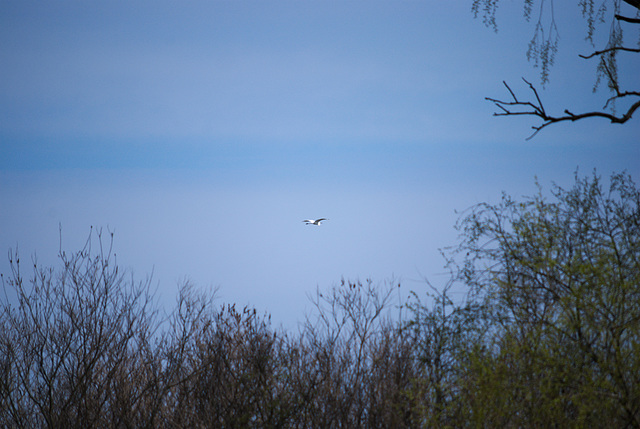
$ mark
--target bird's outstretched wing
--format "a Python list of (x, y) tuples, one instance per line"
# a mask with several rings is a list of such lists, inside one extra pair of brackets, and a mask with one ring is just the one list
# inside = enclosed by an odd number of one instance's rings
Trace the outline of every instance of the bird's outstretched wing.
[(311, 219), (308, 219), (301, 221), (307, 224), (320, 225), (321, 222), (329, 219), (326, 218), (320, 218), (315, 220)]

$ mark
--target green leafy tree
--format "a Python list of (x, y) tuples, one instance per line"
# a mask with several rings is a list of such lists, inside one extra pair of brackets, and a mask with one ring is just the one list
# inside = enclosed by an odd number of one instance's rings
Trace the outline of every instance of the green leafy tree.
[(464, 256), (460, 271), (461, 278), (470, 288), (475, 303), (485, 309), (482, 317), (489, 327), (483, 339), (468, 348), (466, 377), (457, 381), (466, 397), (469, 421), (490, 422), (505, 427), (600, 427), (603, 423), (615, 427), (640, 427), (640, 280), (640, 191), (626, 173), (612, 175), (608, 192), (595, 172), (591, 178), (576, 178), (575, 186), (568, 190), (554, 186), (548, 199), (541, 190), (532, 198), (516, 201), (505, 194), (499, 204), (481, 204), (472, 208), (459, 224), (463, 239), (457, 251)]
[[(593, 89), (595, 92), (604, 79), (611, 94), (600, 110), (579, 113), (575, 113), (567, 108), (559, 115), (547, 111), (537, 90), (533, 84), (523, 78), (532, 93), (530, 98), (519, 98), (507, 83), (503, 82), (511, 98), (504, 100), (487, 97), (499, 109), (494, 116), (517, 116), (522, 115), (535, 116), (542, 119), (542, 124), (532, 126), (534, 132), (529, 138), (533, 137), (542, 129), (554, 123), (579, 120), (587, 118), (603, 118), (613, 123), (621, 124), (627, 122), (640, 107), (640, 89), (626, 89), (619, 76), (618, 55), (627, 55), (640, 54), (640, 38), (635, 46), (625, 45), (623, 34), (624, 28), (638, 29), (640, 25), (640, 0), (624, 0), (624, 6), (620, 0), (603, 0), (599, 2), (592, 0), (579, 0), (578, 4), (586, 23), (586, 38), (594, 46), (594, 37), (600, 24), (609, 21), (609, 35), (607, 45), (581, 57), (586, 60), (598, 59), (596, 82)], [(539, 5), (533, 0), (524, 0), (524, 16), (528, 22), (537, 14), (533, 35), (526, 53), (529, 60), (540, 69), (541, 82), (543, 86), (549, 81), (551, 69), (558, 51), (559, 37), (554, 14), (554, 0), (540, 0)], [(472, 0), (472, 11), (476, 17), (481, 16), (485, 25), (497, 31), (498, 27), (496, 17), (500, 0)], [(626, 105), (619, 115), (616, 110), (617, 103)]]

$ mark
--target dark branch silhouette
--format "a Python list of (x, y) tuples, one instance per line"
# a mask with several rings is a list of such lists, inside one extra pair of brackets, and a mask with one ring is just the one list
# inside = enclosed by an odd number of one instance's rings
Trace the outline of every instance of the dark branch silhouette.
[(622, 0), (626, 3), (640, 10), (640, 0)]
[[(549, 125), (560, 122), (567, 121), (575, 121), (586, 118), (593, 117), (598, 117), (607, 119), (614, 123), (622, 124), (629, 120), (637, 109), (640, 108), (640, 100), (631, 105), (627, 112), (619, 116), (606, 112), (596, 111), (577, 114), (573, 113), (567, 109), (564, 110), (565, 115), (561, 116), (554, 116), (547, 113), (535, 87), (523, 77), (523, 81), (529, 86), (535, 97), (535, 101), (523, 101), (517, 98), (513, 91), (504, 80), (503, 83), (509, 92), (513, 100), (507, 101), (486, 97), (485, 99), (494, 103), (501, 111), (494, 113), (494, 116), (507, 116), (530, 115), (539, 117), (543, 120), (543, 124), (539, 126), (532, 126), (535, 132), (526, 139), (529, 140), (535, 136), (538, 132)], [(605, 105), (604, 108), (614, 99), (630, 96), (636, 96), (640, 97), (640, 92), (634, 91), (621, 92), (616, 88), (616, 96), (610, 98)]]
[(580, 57), (584, 59), (589, 59), (595, 56), (600, 56), (600, 55), (616, 51), (622, 51), (636, 53), (640, 53), (640, 49), (623, 47), (621, 46), (613, 46), (615, 47), (608, 48), (600, 51), (596, 51), (589, 55), (585, 55), (579, 54), (579, 58)]
[[(615, 6), (609, 33), (609, 39), (606, 46), (589, 54), (580, 54), (579, 57), (585, 59), (598, 58), (594, 92), (604, 80), (611, 93), (601, 109), (577, 114), (572, 112), (570, 108), (565, 108), (562, 115), (554, 115), (547, 113), (536, 89), (531, 83), (523, 79), (533, 93), (533, 97), (525, 100), (519, 99), (506, 82), (502, 82), (510, 93), (511, 99), (484, 98), (495, 104), (499, 110), (493, 116), (513, 116), (524, 115), (537, 116), (544, 122), (538, 126), (531, 126), (534, 131), (527, 139), (531, 139), (542, 129), (553, 123), (568, 121), (572, 122), (586, 118), (595, 117), (607, 119), (612, 123), (621, 124), (627, 122), (640, 107), (640, 101), (633, 97), (640, 97), (640, 91), (637, 87), (632, 90), (621, 89), (622, 84), (618, 73), (619, 69), (617, 60), (619, 53), (640, 54), (640, 44), (636, 47), (623, 46), (623, 29), (621, 23), (640, 24), (640, 16), (631, 17), (628, 13), (621, 15), (619, 3), (607, 0), (603, 2), (597, 13), (594, 0), (581, 0), (582, 14), (587, 23), (587, 40), (593, 44), (596, 22), (604, 22), (604, 13), (607, 4), (614, 2)], [(549, 81), (549, 71), (556, 53), (558, 40), (553, 11), (553, 0), (550, 1), (550, 24), (547, 38), (542, 30), (544, 0), (540, 4), (540, 13), (527, 54), (528, 59), (535, 61), (535, 67), (539, 66), (542, 86)], [(499, 0), (474, 0), (472, 10), (476, 16), (482, 11), (485, 25), (496, 29), (495, 16)], [(530, 19), (532, 12), (532, 2), (525, 0), (525, 18)], [(615, 102), (620, 99), (629, 100), (622, 111), (616, 111)], [(640, 12), (640, 0), (624, 0), (624, 2)]]
[(614, 15), (617, 20), (632, 23), (640, 23), (640, 19), (627, 17), (621, 15), (615, 14), (617, 15)]

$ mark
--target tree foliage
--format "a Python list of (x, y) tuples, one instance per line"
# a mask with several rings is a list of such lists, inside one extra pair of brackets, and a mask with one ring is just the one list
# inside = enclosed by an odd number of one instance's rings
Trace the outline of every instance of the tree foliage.
[[(17, 253), (10, 252), (12, 272), (2, 279), (5, 295), (0, 307), (0, 427), (386, 427), (640, 427), (640, 191), (627, 174), (613, 174), (607, 188), (595, 173), (589, 177), (578, 177), (570, 190), (557, 186), (520, 201), (505, 195), (499, 203), (474, 205), (459, 221), (460, 243), (447, 254), (451, 277), (441, 288), (429, 284), (428, 295), (413, 293), (406, 302), (399, 298), (400, 285), (344, 281), (311, 297), (315, 309), (296, 333), (273, 327), (268, 316), (259, 314), (253, 309), (217, 304), (215, 294), (202, 293), (187, 283), (180, 286), (175, 311), (165, 316), (154, 306), (148, 280), (139, 282), (119, 271), (110, 243), (104, 243), (100, 231), (77, 254), (60, 254), (60, 268), (42, 268), (34, 260), (31, 278), (24, 279)], [(464, 299), (453, 299), (465, 290)], [(18, 301), (7, 298), (13, 292)]]
[[(499, 109), (494, 116), (535, 116), (541, 119), (543, 124), (532, 126), (534, 132), (529, 138), (533, 137), (542, 129), (554, 123), (579, 120), (587, 118), (604, 118), (613, 123), (621, 124), (627, 122), (640, 107), (640, 90), (625, 88), (619, 77), (618, 55), (640, 54), (640, 37), (635, 46), (625, 45), (623, 34), (625, 26), (637, 31), (640, 24), (640, 2), (636, 0), (624, 0), (625, 9), (619, 0), (579, 0), (578, 4), (586, 24), (585, 37), (595, 49), (594, 40), (599, 24), (610, 23), (607, 45), (589, 54), (579, 54), (582, 59), (598, 59), (596, 70), (596, 79), (593, 89), (594, 93), (600, 86), (603, 80), (612, 95), (606, 100), (602, 109), (588, 112), (575, 113), (567, 107), (561, 115), (547, 112), (535, 86), (523, 78), (532, 94), (530, 99), (518, 97), (507, 83), (503, 82), (511, 97), (507, 100), (487, 97)], [(543, 86), (549, 82), (551, 69), (554, 63), (559, 44), (559, 33), (555, 18), (554, 0), (540, 0), (538, 9), (533, 7), (538, 5), (532, 0), (524, 0), (524, 16), (528, 22), (537, 15), (532, 38), (526, 52), (527, 57), (540, 71), (540, 79)], [(472, 0), (472, 11), (475, 17), (481, 16), (485, 25), (497, 31), (498, 27), (496, 17), (499, 0)], [(616, 107), (626, 102), (626, 107), (621, 114), (617, 114)]]
[(492, 325), (481, 346), (469, 356), (475, 368), (467, 390), (490, 400), (490, 407), (479, 407), (483, 418), (510, 415), (508, 426), (598, 426), (603, 422), (617, 422), (616, 427), (640, 427), (640, 259), (640, 193), (629, 176), (622, 174), (613, 175), (608, 192), (604, 190), (599, 177), (594, 174), (592, 178), (576, 178), (576, 185), (570, 190), (554, 187), (551, 202), (540, 193), (520, 203), (505, 195), (498, 205), (482, 204), (474, 208), (460, 224), (464, 238), (459, 249), (466, 257), (460, 274), (487, 311), (482, 317)]

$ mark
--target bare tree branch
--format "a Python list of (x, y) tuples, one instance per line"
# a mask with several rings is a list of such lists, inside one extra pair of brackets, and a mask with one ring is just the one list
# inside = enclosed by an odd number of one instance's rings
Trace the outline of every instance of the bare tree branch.
[[(612, 123), (622, 124), (629, 120), (635, 111), (640, 108), (640, 100), (631, 105), (627, 112), (619, 116), (606, 112), (597, 111), (575, 114), (566, 109), (563, 116), (553, 116), (546, 113), (542, 102), (535, 87), (523, 77), (523, 80), (529, 87), (535, 96), (536, 102), (519, 100), (507, 83), (503, 81), (503, 83), (513, 98), (513, 101), (505, 101), (487, 97), (485, 99), (494, 103), (501, 111), (494, 113), (494, 116), (511, 116), (524, 115), (537, 116), (543, 120), (543, 124), (539, 126), (531, 126), (535, 131), (526, 140), (530, 140), (541, 130), (549, 125), (560, 122), (567, 121), (576, 121), (582, 119), (593, 117), (598, 117), (608, 119)], [(616, 95), (608, 100), (605, 107), (615, 99), (630, 96), (636, 96), (640, 97), (640, 92), (632, 91), (622, 93), (618, 91)]]
[(608, 48), (600, 51), (596, 51), (589, 55), (583, 55), (579, 54), (579, 58), (580, 57), (584, 59), (587, 59), (591, 58), (595, 56), (599, 56), (606, 53), (614, 51), (623, 51), (627, 52), (640, 53), (640, 49), (634, 48), (628, 48), (620, 46), (613, 46), (615, 47)]
[(636, 23), (636, 24), (640, 23), (640, 19), (627, 17), (620, 15), (617, 14), (613, 16), (618, 20), (627, 22), (632, 23)]
[[(507, 84), (503, 82), (510, 95), (510, 99), (497, 99), (485, 97), (485, 99), (493, 102), (498, 109), (493, 116), (511, 116), (524, 115), (537, 116), (543, 120), (542, 125), (532, 127), (534, 131), (527, 141), (543, 128), (553, 123), (564, 121), (574, 121), (589, 117), (599, 117), (607, 119), (612, 123), (626, 123), (640, 106), (640, 101), (633, 100), (624, 104), (631, 106), (621, 114), (614, 108), (616, 100), (626, 97), (625, 102), (631, 96), (640, 97), (640, 92), (636, 87), (634, 91), (627, 91), (621, 88), (618, 65), (618, 52), (624, 52), (640, 54), (640, 47), (623, 47), (623, 31), (621, 23), (640, 24), (640, 0), (622, 0), (639, 11), (635, 14), (621, 11), (619, 1), (604, 0), (596, 13), (595, 0), (581, 0), (582, 12), (588, 27), (586, 40), (594, 44), (595, 23), (605, 20), (606, 6), (613, 2), (615, 6), (612, 15), (607, 45), (603, 49), (584, 54), (579, 54), (579, 58), (588, 59), (596, 57), (600, 60), (596, 68), (596, 79), (593, 89), (594, 93), (605, 79), (607, 88), (614, 95), (606, 100), (603, 107), (595, 111), (576, 114), (567, 109), (560, 115), (555, 116), (547, 113), (536, 88), (525, 80), (534, 95), (525, 100), (519, 99)], [(541, 80), (543, 86), (548, 82), (550, 66), (557, 48), (557, 37), (544, 37), (544, 33), (539, 34), (542, 28), (542, 12), (545, 0), (540, 3), (540, 15), (527, 54), (528, 60), (532, 58), (536, 61), (534, 66), (539, 67), (538, 61), (542, 61)], [(483, 5), (485, 23), (497, 30), (495, 16), (499, 0), (474, 0), (472, 10), (476, 16)], [(556, 33), (553, 11), (554, 0), (550, 0), (551, 9), (550, 16), (550, 32)], [(525, 0), (525, 18), (530, 19), (533, 2), (529, 0)]]
[(622, 0), (626, 3), (640, 10), (640, 0)]

